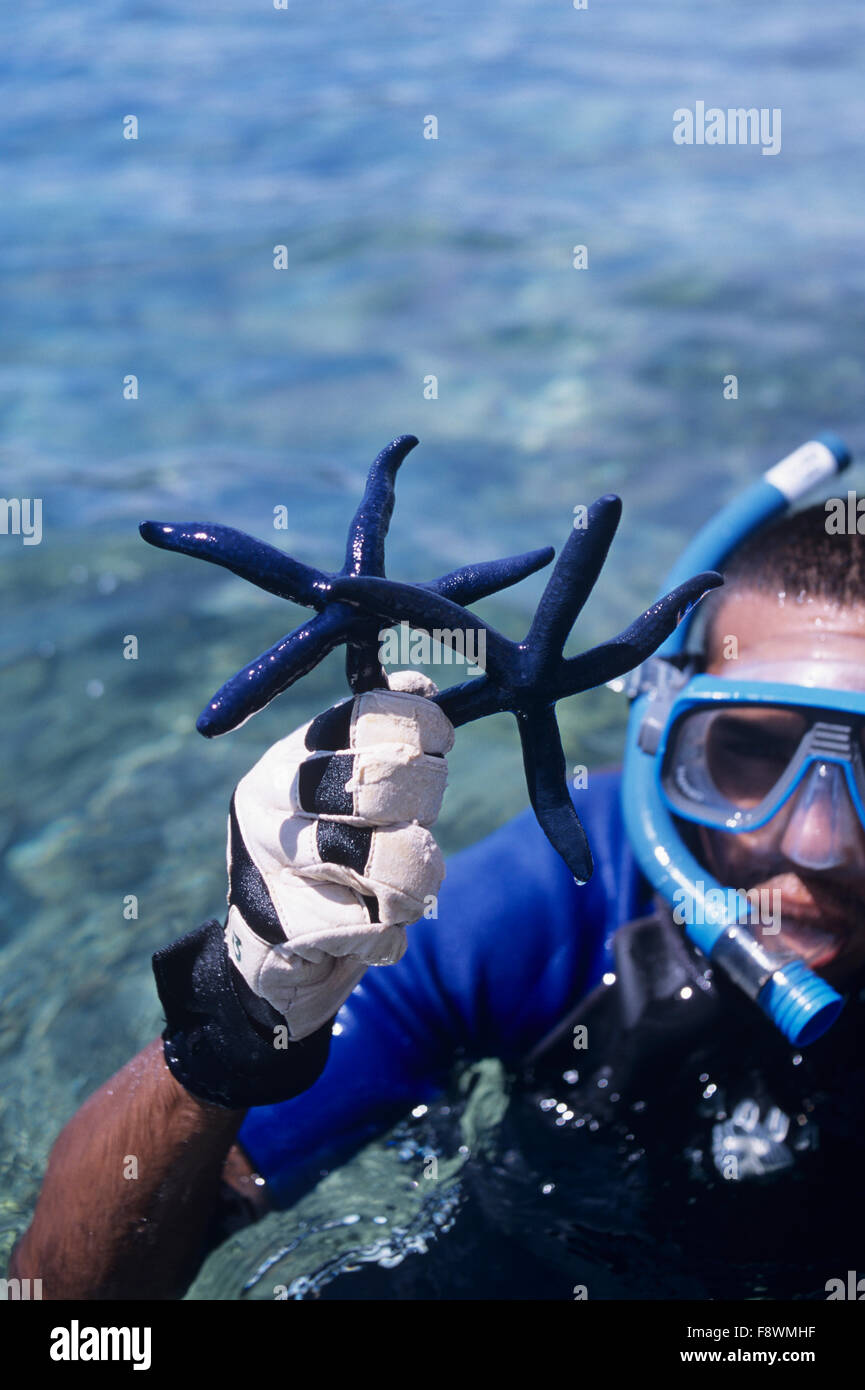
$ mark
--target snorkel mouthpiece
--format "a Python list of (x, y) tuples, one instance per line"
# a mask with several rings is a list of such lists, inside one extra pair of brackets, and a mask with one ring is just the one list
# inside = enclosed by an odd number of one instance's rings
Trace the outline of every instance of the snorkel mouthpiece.
[[(676, 694), (690, 678), (681, 668), (691, 619), (685, 618), (655, 655), (629, 682), (632, 698), (622, 784), (622, 803), (626, 829), (642, 872), (675, 909), (673, 915), (694, 945), (755, 1002), (793, 1046), (804, 1046), (816, 1040), (832, 1025), (843, 1007), (843, 998), (795, 954), (765, 945), (753, 932), (755, 913), (747, 895), (723, 888), (690, 853), (661, 795), (657, 750)], [(721, 568), (727, 557), (753, 532), (787, 510), (801, 495), (846, 469), (851, 460), (848, 449), (836, 435), (825, 432), (796, 450), (720, 511), (694, 538), (669, 576), (666, 587), (673, 587), (685, 575)]]
[[(774, 951), (768, 948), (753, 935), (748, 922), (737, 921), (732, 925), (722, 925), (707, 953), (712, 961), (757, 1004), (793, 1046), (804, 1046), (820, 1037), (833, 1023), (843, 1007), (843, 1000), (830, 985), (812, 972), (794, 953)], [(704, 950), (707, 944), (696, 929), (690, 930), (686, 925), (686, 931), (692, 941)]]
[(793, 1045), (805, 1046), (819, 1038), (834, 1022), (843, 1007), (843, 998), (823, 980), (808, 969), (801, 960), (793, 960), (787, 966), (779, 968), (769, 979), (757, 999), (758, 1004)]

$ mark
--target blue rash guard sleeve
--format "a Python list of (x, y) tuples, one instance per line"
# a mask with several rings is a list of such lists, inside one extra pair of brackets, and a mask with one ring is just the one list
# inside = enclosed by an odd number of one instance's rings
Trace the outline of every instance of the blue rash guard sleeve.
[(449, 859), (435, 917), (409, 926), (407, 953), (395, 966), (370, 968), (337, 1015), (329, 1061), (320, 1079), (309, 1091), (284, 1103), (249, 1110), (238, 1137), (257, 1170), (269, 1181), (275, 1202), (289, 1203), (327, 1171), (414, 1106), (440, 1093), (456, 1060), (496, 1055), (507, 1064), (518, 1063), (597, 982), (610, 963), (609, 938), (619, 925), (648, 911), (651, 897), (627, 843), (620, 810), (620, 778), (617, 773), (594, 772), (587, 790), (572, 794), (592, 847), (596, 870), (587, 886), (579, 887), (528, 810), (479, 843)]

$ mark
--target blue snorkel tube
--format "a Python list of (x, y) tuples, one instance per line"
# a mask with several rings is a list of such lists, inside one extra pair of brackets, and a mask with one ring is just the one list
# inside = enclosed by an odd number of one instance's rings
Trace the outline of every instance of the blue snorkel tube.
[[(690, 676), (680, 668), (691, 622), (687, 616), (649, 661), (624, 683), (633, 700), (629, 720), (622, 784), (624, 823), (642, 872), (665, 899), (680, 905), (676, 915), (693, 944), (752, 998), (792, 1044), (802, 1046), (816, 1040), (832, 1025), (844, 1003), (840, 995), (793, 954), (770, 950), (757, 939), (750, 928), (751, 904), (713, 879), (688, 850), (661, 795), (656, 753), (673, 700)], [(789, 455), (727, 506), (697, 534), (670, 573), (662, 592), (668, 591), (696, 573), (718, 569), (747, 536), (787, 510), (803, 494), (844, 470), (850, 463), (850, 452), (836, 435), (824, 432)]]

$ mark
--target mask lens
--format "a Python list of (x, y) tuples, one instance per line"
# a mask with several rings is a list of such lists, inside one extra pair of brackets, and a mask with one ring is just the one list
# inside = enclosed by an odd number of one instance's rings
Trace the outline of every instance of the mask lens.
[(807, 730), (808, 722), (805, 716), (793, 710), (752, 708), (713, 712), (708, 721), (705, 736), (705, 752), (708, 777), (724, 801), (740, 810), (752, 809), (766, 799), (786, 772)]
[(862, 854), (862, 827), (850, 799), (842, 767), (835, 763), (813, 763), (797, 792), (793, 811), (783, 837), (782, 848), (785, 855), (799, 865), (816, 870), (824, 870), (839, 865), (854, 863)]
[(662, 772), (662, 784), (675, 809), (700, 821), (706, 815), (734, 821), (765, 801), (785, 775), (809, 727), (809, 716), (793, 709), (781, 707), (729, 705), (720, 708), (691, 710), (676, 723), (669, 740)]

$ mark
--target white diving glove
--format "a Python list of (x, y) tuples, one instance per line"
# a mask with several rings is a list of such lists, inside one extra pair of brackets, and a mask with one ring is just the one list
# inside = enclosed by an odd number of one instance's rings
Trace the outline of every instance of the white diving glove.
[(430, 696), (438, 693), (434, 684), (417, 671), (390, 674), (388, 687), (347, 699), (271, 747), (237, 786), (231, 805), (228, 835), (229, 913), (225, 928), (226, 954), (252, 992), (285, 1018), (292, 1043), (304, 1039), (330, 1021), (369, 967), (397, 962), (406, 950), (406, 926), (419, 918), (439, 889), (445, 872), (443, 857), (430, 830), (439, 812), (447, 779), (446, 756), (454, 744), (454, 728)]

